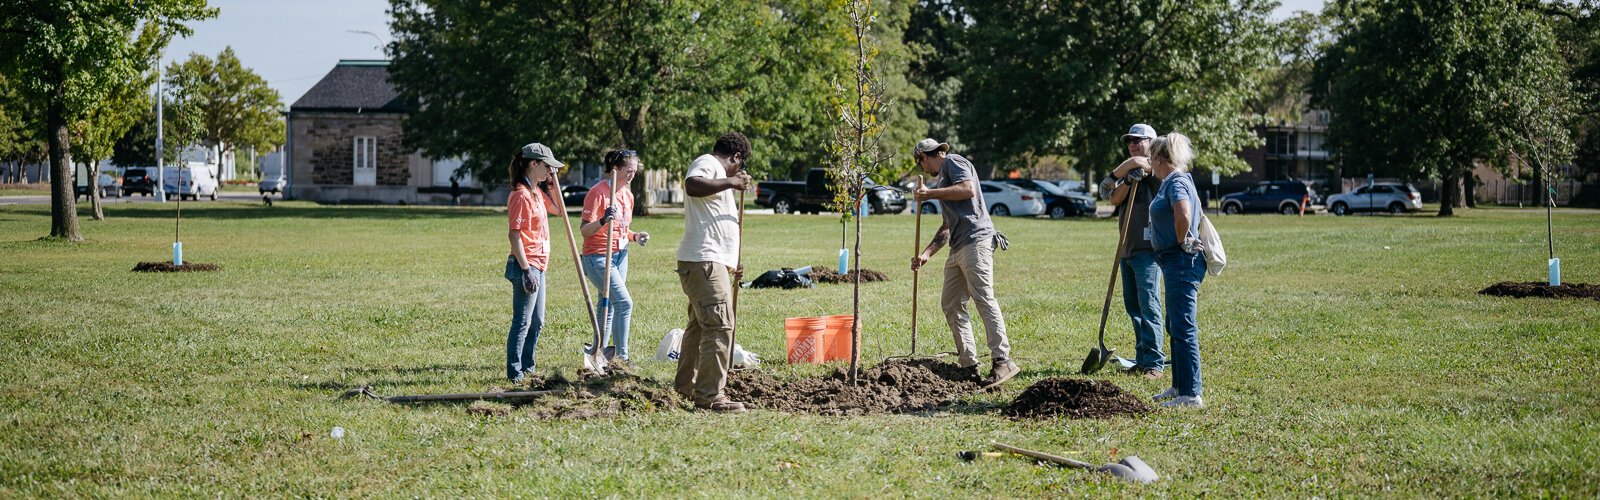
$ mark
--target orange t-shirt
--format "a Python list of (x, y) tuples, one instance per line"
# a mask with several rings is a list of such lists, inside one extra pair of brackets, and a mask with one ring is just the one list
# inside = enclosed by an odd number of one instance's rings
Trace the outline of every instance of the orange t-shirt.
[(520, 232), (523, 247), (523, 251), (530, 266), (542, 271), (546, 270), (549, 256), (549, 245), (548, 212), (546, 206), (545, 196), (519, 183), (509, 196), (507, 207), (509, 229)]
[[(610, 227), (614, 234), (613, 252), (625, 248), (633, 232), (629, 231), (634, 203), (634, 197), (630, 190), (625, 189), (616, 193), (617, 211)], [(611, 190), (609, 180), (603, 180), (591, 187), (585, 197), (581, 220), (585, 224), (598, 220), (603, 216), (610, 202)], [(597, 231), (592, 235), (585, 238), (582, 253), (586, 255), (601, 255), (605, 253), (606, 235), (605, 231)]]

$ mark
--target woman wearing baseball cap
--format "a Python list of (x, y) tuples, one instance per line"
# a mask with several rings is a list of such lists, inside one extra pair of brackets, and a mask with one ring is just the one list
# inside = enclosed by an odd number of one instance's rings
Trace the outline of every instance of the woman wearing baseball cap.
[(515, 384), (533, 383), (535, 347), (544, 321), (545, 303), (545, 272), (549, 259), (548, 210), (555, 209), (547, 195), (548, 180), (563, 164), (555, 159), (548, 147), (538, 143), (531, 143), (521, 148), (509, 164), (508, 172), (513, 188), (507, 202), (510, 250), (504, 276), (513, 286), (513, 314), (507, 340), (506, 357), (506, 373), (508, 380)]

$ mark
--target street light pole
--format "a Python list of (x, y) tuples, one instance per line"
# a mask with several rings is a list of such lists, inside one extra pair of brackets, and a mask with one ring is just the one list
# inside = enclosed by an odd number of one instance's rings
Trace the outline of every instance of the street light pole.
[(363, 34), (372, 36), (379, 44), (376, 48), (381, 52), (383, 52), (384, 48), (387, 44), (381, 36), (371, 31), (363, 30), (347, 29), (346, 32), (354, 34)]
[(158, 202), (164, 203), (166, 200), (164, 192), (164, 142), (163, 109), (164, 94), (163, 83), (163, 69), (157, 63), (158, 75), (156, 86), (156, 103), (157, 125), (156, 142), (155, 146), (157, 159), (157, 173), (158, 181), (154, 191)]

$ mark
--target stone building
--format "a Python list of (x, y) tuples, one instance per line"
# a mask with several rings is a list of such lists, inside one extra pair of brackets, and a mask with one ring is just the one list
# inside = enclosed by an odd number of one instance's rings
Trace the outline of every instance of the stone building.
[[(286, 116), (288, 138), (285, 148), (287, 159), (288, 197), (325, 203), (446, 204), (451, 202), (451, 179), (460, 160), (432, 160), (404, 146), (402, 119), (406, 110), (388, 77), (388, 60), (342, 60), (303, 96), (292, 104)], [(465, 203), (480, 204), (481, 191), (469, 176), (458, 180)]]

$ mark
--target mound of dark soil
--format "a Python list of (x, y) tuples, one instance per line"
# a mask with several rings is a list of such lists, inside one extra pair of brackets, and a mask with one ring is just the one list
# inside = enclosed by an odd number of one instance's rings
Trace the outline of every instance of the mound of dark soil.
[[(855, 278), (854, 270), (847, 274), (839, 274), (834, 269), (824, 266), (812, 266), (813, 269), (808, 276), (813, 282), (834, 284), (843, 283), (853, 283)], [(888, 276), (884, 273), (868, 269), (860, 269), (861, 278), (863, 282), (868, 282), (889, 281)]]
[[(670, 409), (691, 409), (689, 405), (671, 389), (653, 380), (622, 372), (615, 372), (603, 377), (590, 377), (579, 372), (579, 381), (571, 381), (559, 374), (529, 386), (519, 386), (506, 391), (566, 391), (566, 394), (552, 394), (515, 403), (515, 409), (535, 418), (578, 420), (582, 418), (611, 417), (620, 413), (642, 413)], [(466, 412), (483, 412), (469, 408)]]
[(139, 262), (132, 271), (139, 272), (200, 272), (221, 271), (220, 267), (214, 264), (204, 263), (190, 263), (186, 262), (181, 265), (174, 265), (169, 262)]
[(794, 380), (781, 380), (761, 372), (735, 372), (730, 376), (725, 392), (730, 398), (759, 408), (797, 413), (813, 413), (825, 415), (858, 415), (913, 412), (935, 409), (963, 395), (977, 391), (981, 386), (980, 378), (970, 371), (964, 371), (954, 364), (925, 359), (889, 361), (864, 371), (853, 386), (848, 380), (846, 369), (840, 368), (826, 376)]
[(1520, 298), (1531, 297), (1554, 298), (1586, 298), (1600, 300), (1600, 285), (1596, 285), (1576, 283), (1565, 283), (1561, 285), (1552, 287), (1546, 282), (1502, 282), (1481, 290), (1479, 294)]
[(1001, 413), (1014, 418), (1051, 418), (1061, 416), (1075, 419), (1086, 418), (1105, 418), (1120, 415), (1136, 415), (1150, 412), (1153, 408), (1137, 396), (1127, 392), (1110, 382), (1102, 380), (1058, 378), (1050, 378), (1040, 381), (1029, 387), (1010, 404), (1003, 409)]

